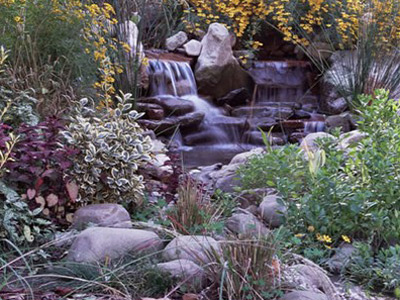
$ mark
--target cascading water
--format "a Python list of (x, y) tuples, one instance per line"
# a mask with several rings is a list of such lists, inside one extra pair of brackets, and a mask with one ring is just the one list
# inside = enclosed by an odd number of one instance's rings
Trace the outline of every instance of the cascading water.
[(196, 111), (204, 113), (204, 119), (201, 125), (201, 128), (203, 132), (213, 138), (213, 142), (220, 144), (225, 144), (230, 142), (238, 134), (218, 123), (217, 121), (225, 117), (220, 109), (211, 105), (211, 104), (197, 95), (197, 87), (193, 72), (188, 62), (166, 61), (162, 61), (150, 60), (148, 70), (150, 81), (150, 87), (152, 95), (155, 96), (169, 95), (179, 97), (183, 99), (191, 101), (194, 105)]
[(256, 83), (256, 103), (279, 102), (297, 102), (303, 97), (306, 91), (306, 85), (304, 73), (304, 68), (307, 67), (306, 63), (279, 61), (258, 61), (260, 62), (255, 62), (250, 72)]

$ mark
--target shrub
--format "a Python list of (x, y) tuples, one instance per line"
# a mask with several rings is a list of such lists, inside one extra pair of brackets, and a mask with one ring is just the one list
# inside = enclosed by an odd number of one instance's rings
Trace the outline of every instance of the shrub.
[[(272, 150), (265, 155), (251, 159), (248, 165), (240, 170), (241, 178), (245, 189), (259, 187), (275, 187), (282, 196), (288, 207), (287, 225), (295, 235), (304, 236), (303, 245), (319, 245), (323, 248), (336, 245), (344, 239), (349, 240), (353, 238), (370, 239), (374, 247), (398, 241), (400, 225), (397, 218), (400, 208), (398, 198), (400, 187), (398, 172), (400, 165), (399, 133), (400, 129), (399, 105), (396, 101), (388, 99), (388, 92), (377, 91), (375, 97), (367, 96), (360, 97), (361, 106), (359, 128), (369, 136), (346, 150), (338, 146), (339, 140), (321, 141), (320, 147), (325, 153), (326, 159), (324, 164), (316, 164), (311, 160), (305, 161), (299, 151), (291, 146)], [(252, 179), (259, 177), (252, 185)], [(287, 152), (288, 156), (281, 154)]]
[(150, 158), (152, 145), (150, 137), (143, 135), (143, 131), (136, 121), (142, 115), (131, 109), (132, 104), (126, 103), (130, 100), (131, 94), (126, 94), (121, 97), (117, 96), (119, 103), (117, 108), (104, 111), (101, 117), (96, 116), (93, 109), (88, 103), (88, 99), (82, 99), (76, 110), (76, 115), (71, 118), (71, 123), (63, 134), (70, 145), (80, 150), (80, 154), (76, 157), (74, 167), (71, 174), (79, 186), (79, 201), (90, 202), (140, 203), (143, 193), (143, 177), (136, 174), (139, 167), (144, 165)]
[[(77, 151), (62, 145), (62, 139), (59, 133), (65, 128), (63, 124), (58, 118), (54, 117), (46, 120), (35, 126), (31, 126), (23, 124), (14, 132), (19, 138), (9, 156), (13, 159), (5, 164), (7, 171), (6, 183), (20, 194), (24, 194), (27, 202), (32, 210), (40, 207), (40, 212), (57, 222), (66, 225), (65, 217), (73, 211), (75, 198), (72, 185), (66, 176), (66, 171), (72, 167), (72, 159)], [(2, 125), (0, 129), (0, 150), (5, 150), (10, 139), (10, 133), (12, 128), (6, 125)]]
[(354, 244), (356, 250), (351, 256), (346, 266), (345, 273), (352, 281), (365, 285), (369, 288), (374, 289), (379, 289), (385, 291), (392, 291), (400, 287), (400, 245), (395, 245), (385, 249), (380, 249), (376, 254), (373, 250), (371, 246), (366, 243), (358, 242)]

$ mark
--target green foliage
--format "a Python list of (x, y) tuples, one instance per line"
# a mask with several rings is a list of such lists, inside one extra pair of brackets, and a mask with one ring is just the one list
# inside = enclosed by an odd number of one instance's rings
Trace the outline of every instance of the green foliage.
[(88, 104), (88, 99), (82, 99), (74, 117), (71, 118), (71, 123), (63, 134), (69, 144), (80, 151), (71, 174), (80, 187), (80, 201), (93, 202), (140, 203), (142, 198), (144, 186), (142, 176), (137, 175), (138, 168), (145, 165), (150, 159), (152, 145), (150, 137), (143, 135), (143, 131), (136, 121), (142, 115), (131, 109), (132, 104), (127, 103), (132, 95), (127, 94), (117, 98), (119, 102), (117, 108), (104, 111), (102, 116), (96, 116), (94, 109), (84, 106)]
[(355, 282), (363, 284), (370, 288), (381, 289), (385, 291), (392, 291), (400, 287), (400, 245), (395, 245), (385, 249), (380, 249), (376, 254), (369, 244), (358, 242), (353, 245), (357, 248), (350, 258), (345, 271), (348, 277)]
[(304, 234), (303, 247), (330, 247), (338, 244), (342, 239), (342, 235), (347, 235), (353, 238), (369, 239), (374, 247), (387, 244), (400, 238), (400, 223), (398, 219), (400, 207), (399, 197), (400, 185), (398, 169), (400, 169), (400, 128), (399, 105), (396, 101), (388, 99), (388, 92), (376, 91), (376, 96), (363, 96), (358, 99), (361, 103), (359, 129), (368, 136), (345, 149), (340, 143), (341, 139), (321, 141), (319, 148), (324, 151), (325, 160), (314, 153), (314, 158), (304, 159), (304, 154), (294, 146), (286, 146), (282, 148), (270, 150), (267, 154), (251, 159), (247, 165), (240, 170), (241, 179), (245, 189), (267, 187), (275, 187), (282, 196), (288, 207), (287, 225), (294, 234)]
[(42, 219), (38, 217), (42, 209), (37, 209), (33, 211), (30, 210), (26, 202), (24, 202), (16, 192), (8, 187), (0, 180), (0, 217), (1, 221), (0, 226), (0, 238), (5, 238), (18, 245), (27, 243), (31, 243), (51, 232), (51, 222)]
[(56, 11), (53, 0), (41, 0), (37, 1), (16, 1), (9, 5), (1, 4), (0, 15), (0, 43), (10, 50), (9, 74), (13, 80), (9, 87), (14, 91), (29, 91), (31, 97), (38, 99), (37, 105), (41, 113), (46, 115), (52, 114), (68, 107), (71, 99), (75, 97), (75, 92), (78, 92), (78, 86), (88, 90), (96, 79), (97, 65), (84, 50), (88, 43), (82, 37), (83, 24), (76, 16), (70, 15), (67, 20)]

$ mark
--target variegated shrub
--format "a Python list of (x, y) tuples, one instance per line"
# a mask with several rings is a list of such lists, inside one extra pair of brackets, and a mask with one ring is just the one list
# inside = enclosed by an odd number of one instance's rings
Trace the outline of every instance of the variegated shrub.
[(116, 109), (109, 109), (100, 118), (86, 98), (81, 100), (77, 112), (67, 130), (63, 134), (69, 143), (81, 151), (71, 174), (79, 186), (79, 200), (91, 203), (106, 202), (112, 202), (125, 203), (140, 202), (143, 194), (143, 177), (137, 174), (138, 168), (150, 160), (152, 145), (151, 139), (143, 134), (143, 130), (136, 121), (143, 115), (131, 109), (132, 105), (128, 102), (132, 94), (126, 94), (118, 98), (119, 103)]

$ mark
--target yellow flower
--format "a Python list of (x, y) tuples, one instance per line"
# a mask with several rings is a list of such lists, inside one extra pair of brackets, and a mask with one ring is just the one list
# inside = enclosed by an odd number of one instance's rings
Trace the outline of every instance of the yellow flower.
[(342, 239), (347, 243), (351, 243), (351, 239), (346, 235), (342, 235)]
[(300, 234), (296, 234), (295, 237), (299, 238), (303, 238), (305, 235), (306, 234), (298, 233)]
[(308, 226), (307, 230), (310, 232), (314, 232), (315, 230), (314, 226), (310, 225), (311, 226)]
[(22, 18), (19, 16), (15, 16), (14, 19), (15, 22), (19, 24), (22, 24), (23, 22)]

